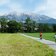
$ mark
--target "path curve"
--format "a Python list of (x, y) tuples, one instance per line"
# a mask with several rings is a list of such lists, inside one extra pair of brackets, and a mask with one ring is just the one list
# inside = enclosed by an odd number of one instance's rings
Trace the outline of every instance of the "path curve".
[(20, 34), (22, 35), (35, 40), (40, 42), (46, 44), (55, 50), (56, 50), (56, 43), (52, 41), (46, 40), (44, 39), (40, 40), (40, 38), (38, 38), (30, 36), (24, 34)]
[(55, 51), (55, 55), (53, 56), (56, 56), (56, 43), (52, 41), (43, 39), (41, 41), (40, 38), (38, 38), (30, 36), (23, 34), (20, 35), (25, 36), (29, 38), (33, 39), (42, 43), (46, 44)]

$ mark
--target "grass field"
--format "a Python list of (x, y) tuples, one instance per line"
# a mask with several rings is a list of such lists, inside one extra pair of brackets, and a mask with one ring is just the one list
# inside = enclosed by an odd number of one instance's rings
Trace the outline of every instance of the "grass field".
[(8, 33), (4, 34), (5, 33), (1, 34), (0, 32), (0, 56), (54, 56), (54, 51), (44, 44), (43, 44), (31, 39), (20, 35), (20, 33), (19, 33), (15, 34), (17, 33), (13, 34), (6, 34)]
[[(43, 33), (42, 39), (43, 38), (47, 40), (55, 41), (54, 37), (54, 33)], [(41, 37), (39, 35), (41, 34), (38, 33), (24, 33), (27, 35), (35, 37)]]

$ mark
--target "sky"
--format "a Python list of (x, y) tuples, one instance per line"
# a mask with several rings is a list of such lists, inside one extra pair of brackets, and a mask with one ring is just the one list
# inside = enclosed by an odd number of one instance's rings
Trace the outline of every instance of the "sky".
[(6, 14), (4, 15), (15, 12), (19, 14), (22, 13), (32, 13), (39, 14), (46, 15), (50, 17), (56, 18), (56, 0), (0, 0), (0, 15), (2, 15)]

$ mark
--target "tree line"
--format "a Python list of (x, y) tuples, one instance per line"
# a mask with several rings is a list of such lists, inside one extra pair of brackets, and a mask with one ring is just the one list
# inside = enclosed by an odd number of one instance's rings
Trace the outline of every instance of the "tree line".
[(56, 24), (49, 24), (39, 23), (32, 20), (28, 17), (27, 18), (24, 23), (22, 22), (18, 22), (15, 20), (9, 20), (5, 18), (0, 18), (0, 32), (5, 33), (6, 32), (10, 33), (23, 32), (41, 32), (39, 31), (46, 32), (56, 32)]

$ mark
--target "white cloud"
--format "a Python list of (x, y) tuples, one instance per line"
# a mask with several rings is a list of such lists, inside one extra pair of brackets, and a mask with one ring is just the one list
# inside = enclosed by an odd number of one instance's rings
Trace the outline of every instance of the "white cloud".
[(47, 0), (47, 4), (45, 12), (46, 10), (46, 13), (45, 14), (51, 17), (56, 18), (56, 0)]
[(12, 0), (0, 0), (0, 6), (4, 5), (3, 6), (5, 5), (7, 8), (8, 9), (4, 10), (3, 9), (0, 11), (0, 15), (5, 15), (9, 13), (16, 12), (18, 13), (23, 12), (23, 8), (22, 8), (21, 4), (17, 4), (10, 1)]
[(39, 5), (41, 6), (35, 8), (33, 12), (36, 13), (41, 13), (45, 11), (46, 9), (47, 8), (43, 5)]
[(11, 12), (9, 11), (10, 12), (6, 11), (0, 11), (0, 16), (5, 15), (6, 15)]
[[(7, 10), (4, 8), (2, 7), (7, 6), (7, 4), (11, 1), (9, 0), (0, 0), (0, 15), (8, 14), (9, 10), (8, 12), (8, 8)], [(3, 8), (3, 9), (2, 10), (2, 8)]]
[(46, 3), (41, 5), (40, 4), (38, 8), (36, 5), (34, 12), (33, 10), (34, 13), (38, 13), (46, 15), (51, 17), (56, 18), (56, 0), (46, 0)]
[(15, 3), (8, 5), (8, 7), (9, 7), (11, 12), (17, 12), (18, 13), (23, 12), (23, 8), (22, 8), (21, 4), (13, 4)]
[[(6, 14), (7, 13), (17, 11), (15, 12), (22, 13), (20, 12), (25, 13), (32, 13), (30, 12), (37, 13), (44, 14), (51, 17), (56, 18), (56, 0), (45, 0), (45, 3), (44, 4), (40, 4), (38, 7), (38, 3), (35, 7), (36, 8), (32, 8), (35, 10), (31, 11), (30, 9), (28, 10), (24, 8), (23, 9), (23, 5), (19, 3), (20, 4), (17, 4), (10, 1), (12, 0), (0, 0), (0, 6), (5, 5), (3, 4), (8, 4), (6, 5), (9, 9), (9, 11), (0, 11), (0, 14)], [(34, 2), (34, 0), (29, 0), (30, 3)]]
[(34, 2), (34, 0), (29, 0), (30, 3)]
[(2, 5), (7, 3), (11, 0), (0, 0), (0, 5)]

